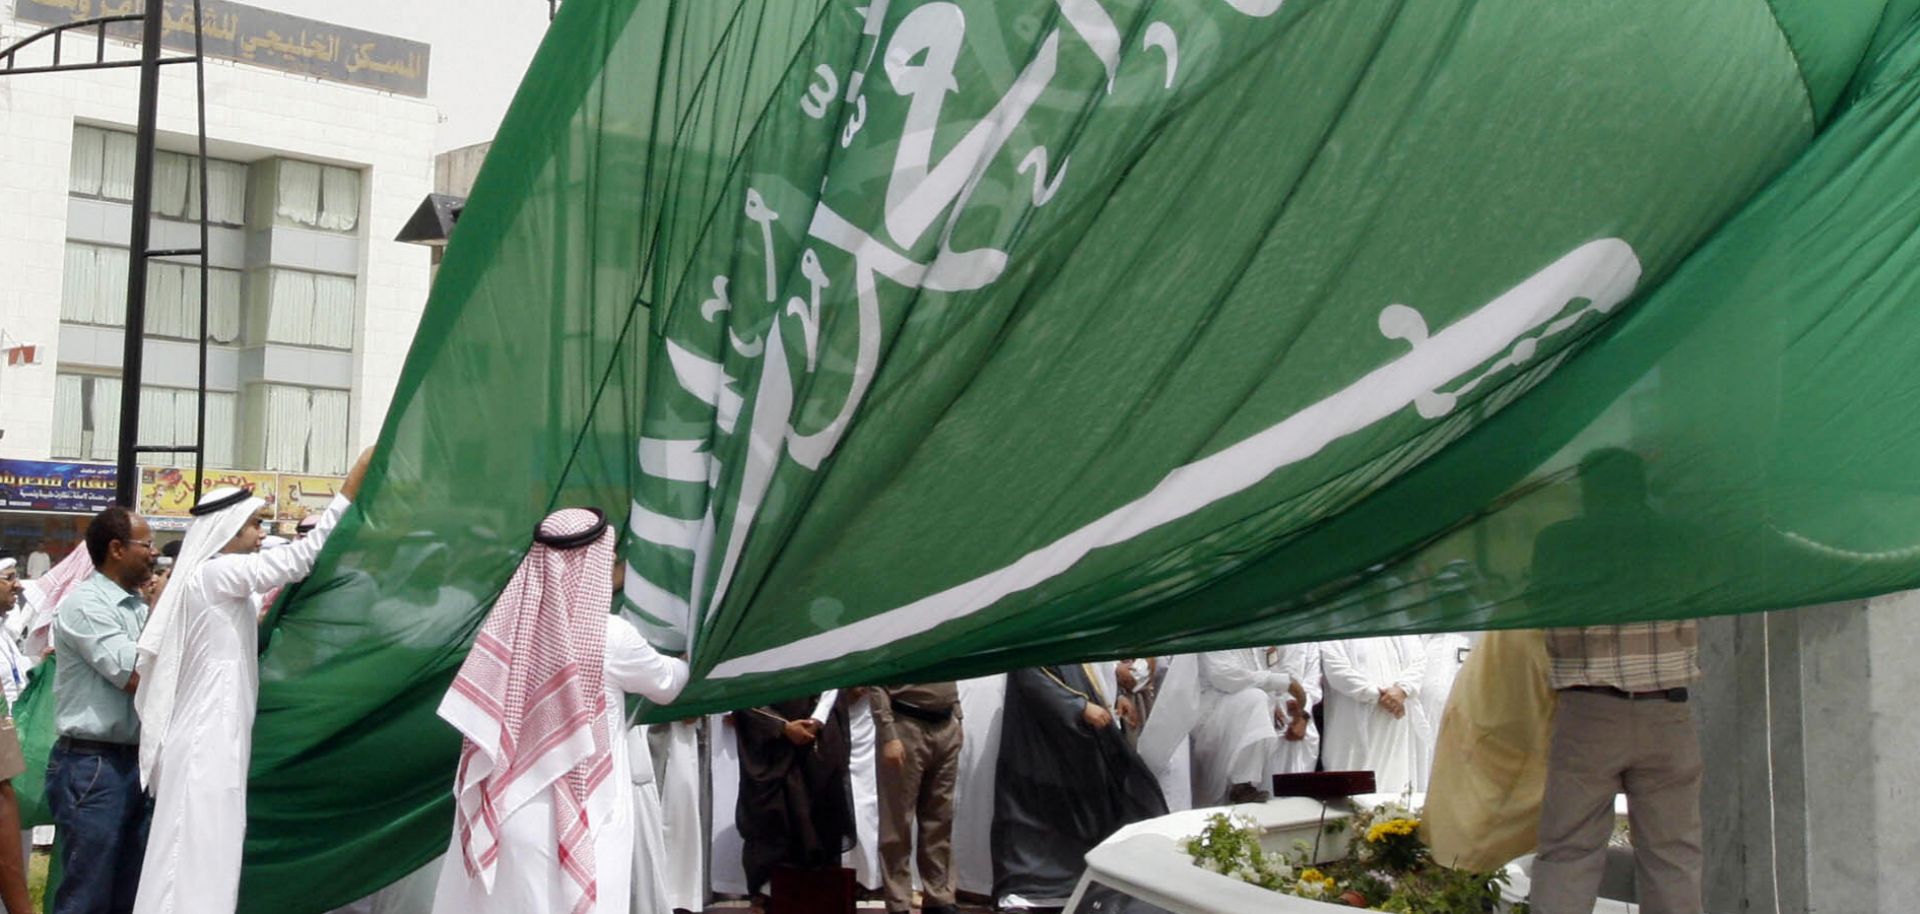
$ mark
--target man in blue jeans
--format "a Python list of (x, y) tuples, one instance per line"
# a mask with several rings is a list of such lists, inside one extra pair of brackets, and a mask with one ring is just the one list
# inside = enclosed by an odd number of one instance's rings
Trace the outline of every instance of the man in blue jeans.
[(63, 599), (54, 616), (53, 642), (57, 663), (54, 682), (57, 740), (50, 753), (46, 781), (47, 800), (62, 839), (64, 873), (51, 907), (52, 914), (119, 914), (133, 910), (144, 850), (150, 806), (139, 784), (138, 752), (139, 726), (132, 699), (140, 678), (135, 671), (136, 646), (149, 609), (138, 594), (151, 573), (154, 554), (150, 528), (143, 518), (117, 505), (93, 517), (86, 532), (86, 548), (97, 572)]

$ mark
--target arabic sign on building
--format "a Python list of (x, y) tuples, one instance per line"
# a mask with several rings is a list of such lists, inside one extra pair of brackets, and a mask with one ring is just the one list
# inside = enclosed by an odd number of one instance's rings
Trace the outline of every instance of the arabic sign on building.
[(297, 521), (323, 511), (344, 483), (344, 477), (280, 474), (279, 479), (277, 509), (278, 519)]
[[(312, 77), (419, 97), (427, 96), (430, 48), (427, 44), (219, 0), (202, 0), (203, 41), (206, 55)], [(103, 16), (139, 14), (139, 0), (16, 0), (16, 17), (25, 21), (54, 25)], [(163, 17), (163, 46), (173, 50), (191, 52), (194, 44), (192, 0), (166, 0)], [(138, 40), (139, 23), (122, 23), (110, 31), (117, 39)]]
[(116, 473), (112, 465), (0, 459), (0, 506), (7, 509), (90, 513), (113, 504)]
[[(143, 515), (158, 516), (187, 516), (197, 499), (195, 472), (191, 469), (168, 467), (142, 468), (137, 510)], [(251, 488), (256, 496), (266, 500), (269, 518), (273, 516), (278, 491), (278, 477), (276, 473), (220, 469), (210, 469), (202, 487), (207, 492), (226, 486)]]

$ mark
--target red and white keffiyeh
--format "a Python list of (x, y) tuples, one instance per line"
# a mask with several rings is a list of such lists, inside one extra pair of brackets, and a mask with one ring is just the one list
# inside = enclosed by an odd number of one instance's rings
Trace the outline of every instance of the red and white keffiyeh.
[[(606, 621), (611, 604), (616, 535), (597, 511), (566, 508), (547, 516), (531, 549), (496, 602), (437, 713), (465, 735), (455, 783), (457, 835), (468, 873), (491, 893), (499, 856), (502, 823), (528, 800), (551, 789), (561, 868), (580, 892), (570, 909), (577, 914), (593, 910), (597, 897), (596, 872), (586, 801), (611, 772), (610, 736), (605, 727), (604, 661)], [(598, 535), (570, 549), (546, 544), (581, 537), (597, 529)]]
[(25, 582), (23, 587), (31, 614), (25, 626), (22, 649), (28, 656), (38, 657), (51, 648), (51, 627), (59, 602), (77, 585), (91, 576), (95, 569), (88, 551), (82, 544), (71, 550), (65, 558), (38, 578)]

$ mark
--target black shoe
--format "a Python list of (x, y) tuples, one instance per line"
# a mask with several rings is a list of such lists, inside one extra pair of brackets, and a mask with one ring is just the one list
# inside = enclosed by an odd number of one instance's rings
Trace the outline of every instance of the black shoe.
[(1272, 798), (1271, 793), (1250, 783), (1240, 783), (1232, 785), (1227, 796), (1228, 804), (1264, 803)]
[(951, 904), (928, 906), (922, 908), (922, 914), (958, 914), (958, 910), (957, 905)]

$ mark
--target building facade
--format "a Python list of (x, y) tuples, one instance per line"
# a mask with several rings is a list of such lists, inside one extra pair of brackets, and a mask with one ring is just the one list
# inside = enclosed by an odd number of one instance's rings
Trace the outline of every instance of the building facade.
[[(210, 59), (206, 65), (210, 244), (206, 466), (274, 488), (286, 521), (298, 516), (302, 492), (318, 499), (378, 433), (428, 292), (430, 252), (391, 240), (433, 185), (436, 109), (420, 98), (247, 63)], [(44, 537), (59, 553), (76, 541), (88, 497), (105, 504), (97, 478), (104, 464), (110, 481), (117, 442), (134, 151), (137, 69), (0, 77), (0, 329), (13, 357), (0, 370), (0, 548), (24, 556)], [(184, 260), (150, 264), (140, 444), (191, 445), (196, 427), (198, 270)], [(197, 246), (198, 189), (192, 68), (167, 67), (160, 94), (152, 247)], [(149, 457), (142, 506), (164, 516), (191, 499), (190, 455)], [(10, 7), (0, 18), (0, 46), (44, 27), (17, 18)], [(109, 43), (109, 57), (136, 57), (135, 45)], [(70, 499), (51, 497), (65, 485)]]

